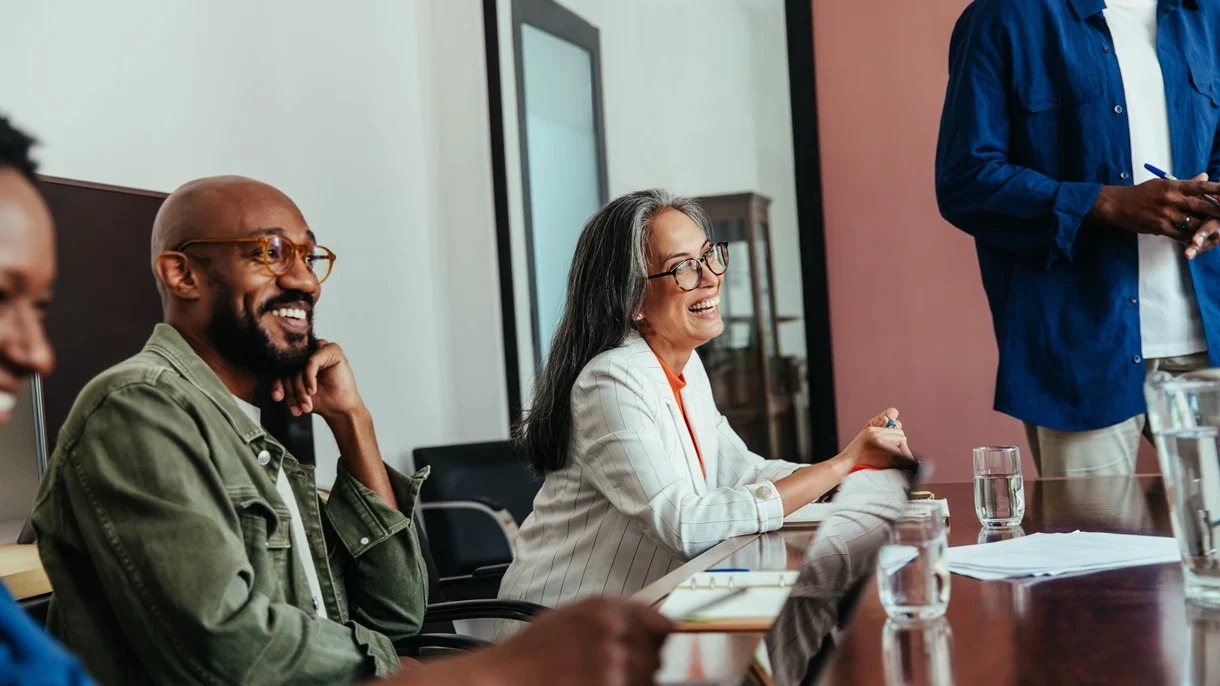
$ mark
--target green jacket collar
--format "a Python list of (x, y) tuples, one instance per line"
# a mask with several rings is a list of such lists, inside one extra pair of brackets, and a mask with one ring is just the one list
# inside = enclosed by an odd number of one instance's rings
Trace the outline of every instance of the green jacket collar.
[(154, 354), (164, 359), (172, 369), (209, 397), (227, 419), (237, 434), (248, 444), (267, 435), (266, 431), (249, 417), (238, 405), (227, 388), (212, 369), (199, 356), (181, 334), (171, 324), (161, 323), (156, 325), (153, 333), (145, 345), (144, 351)]

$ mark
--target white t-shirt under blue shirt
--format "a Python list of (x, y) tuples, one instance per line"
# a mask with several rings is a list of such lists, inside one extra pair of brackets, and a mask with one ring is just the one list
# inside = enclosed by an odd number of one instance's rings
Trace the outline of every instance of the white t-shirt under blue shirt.
[[(1204, 170), (1174, 170), (1164, 84), (1157, 51), (1157, 0), (1108, 0), (1103, 14), (1111, 34), (1126, 96), (1126, 112), (1129, 122), (1133, 181), (1138, 184), (1155, 177), (1142, 166), (1150, 163), (1180, 177), (1191, 177)], [(1142, 353), (1148, 359), (1185, 355), (1207, 350), (1201, 316), (1184, 252), (1186, 246), (1168, 237), (1138, 234), (1139, 304)]]

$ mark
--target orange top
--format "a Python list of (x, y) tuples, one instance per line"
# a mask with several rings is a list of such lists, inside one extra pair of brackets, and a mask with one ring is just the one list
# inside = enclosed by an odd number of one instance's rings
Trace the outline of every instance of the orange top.
[(697, 455), (701, 469), (706, 479), (706, 472), (698, 442), (685, 409), (681, 394), (681, 390), (686, 386), (684, 376), (675, 374), (658, 355), (657, 358), (667, 378), (669, 384), (674, 394), (676, 402), (685, 422)]

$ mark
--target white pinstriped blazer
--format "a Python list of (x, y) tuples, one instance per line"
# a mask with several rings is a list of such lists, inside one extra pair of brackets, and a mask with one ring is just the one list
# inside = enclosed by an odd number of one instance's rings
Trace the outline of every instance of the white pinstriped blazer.
[(686, 383), (681, 396), (702, 454), (707, 475), (705, 480), (691, 437), (659, 361), (644, 339), (634, 334), (621, 346), (595, 357), (580, 373), (571, 392), (572, 428), (567, 466), (548, 474), (517, 540), (516, 556), (502, 582), (499, 597), (556, 606), (592, 595), (628, 596), (726, 538), (779, 529), (783, 520), (783, 506), (773, 483), (804, 465), (765, 459), (749, 451), (715, 406), (708, 378), (696, 352), (683, 371)]

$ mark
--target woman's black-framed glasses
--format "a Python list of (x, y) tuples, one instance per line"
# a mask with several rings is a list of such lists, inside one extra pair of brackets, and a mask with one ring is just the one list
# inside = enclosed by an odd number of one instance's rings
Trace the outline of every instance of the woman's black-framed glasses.
[(681, 261), (666, 271), (648, 276), (649, 280), (668, 276), (672, 276), (679, 288), (685, 291), (690, 291), (699, 287), (702, 281), (704, 264), (713, 274), (721, 275), (726, 272), (729, 262), (728, 242), (717, 242), (698, 259), (691, 258)]
[(247, 238), (229, 239), (197, 239), (189, 240), (179, 245), (177, 250), (181, 251), (190, 245), (199, 244), (234, 244), (261, 243), (261, 255), (264, 266), (274, 276), (279, 277), (290, 271), (299, 253), (308, 270), (314, 274), (320, 284), (326, 280), (331, 273), (336, 256), (331, 250), (322, 246), (306, 244), (299, 246), (284, 236), (268, 235)]

